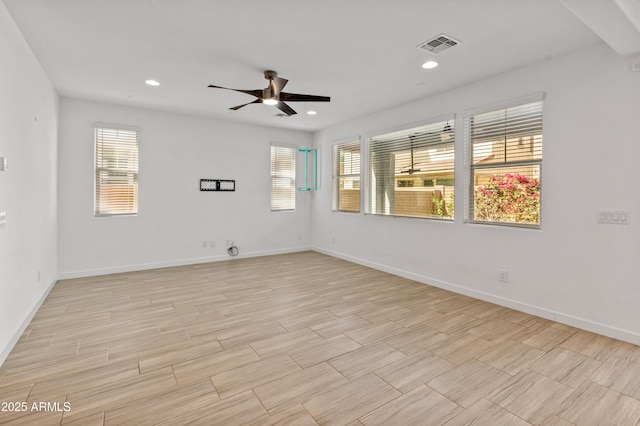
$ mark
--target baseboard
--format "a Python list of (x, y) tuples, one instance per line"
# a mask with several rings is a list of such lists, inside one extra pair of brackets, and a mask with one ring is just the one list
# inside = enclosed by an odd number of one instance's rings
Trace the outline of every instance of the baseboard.
[(146, 270), (162, 268), (206, 263), (248, 258), (298, 252), (312, 250), (307, 246), (302, 247), (296, 247), (284, 249), (253, 251), (245, 253), (241, 251), (237, 256), (221, 255), (165, 261), (154, 262), (139, 264), (133, 264), (127, 265), (74, 271), (60, 272), (58, 277), (60, 280), (113, 274)]
[(18, 329), (9, 341), (6, 346), (0, 354), (0, 367), (2, 365), (13, 349), (16, 344), (19, 340), (35, 315), (38, 311), (57, 281), (54, 279), (48, 286), (33, 307), (27, 316), (23, 321)]
[(364, 259), (325, 249), (314, 247), (314, 251), (345, 260), (425, 284), (451, 291), (460, 294), (506, 307), (578, 328), (634, 344), (640, 346), (640, 334), (607, 325), (567, 314), (528, 304), (476, 290), (463, 286), (443, 281), (419, 274), (414, 273)]

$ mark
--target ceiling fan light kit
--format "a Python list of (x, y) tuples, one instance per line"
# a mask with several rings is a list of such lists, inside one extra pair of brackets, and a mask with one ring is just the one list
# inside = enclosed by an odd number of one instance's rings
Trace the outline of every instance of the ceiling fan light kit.
[(250, 104), (261, 103), (268, 105), (275, 106), (289, 117), (298, 113), (285, 102), (330, 102), (330, 97), (326, 96), (287, 93), (282, 91), (288, 80), (278, 76), (277, 72), (272, 70), (265, 70), (264, 77), (269, 81), (269, 85), (265, 89), (249, 90), (236, 89), (213, 85), (207, 87), (235, 91), (251, 95), (256, 98), (254, 101), (239, 105), (230, 108), (230, 110), (238, 110)]

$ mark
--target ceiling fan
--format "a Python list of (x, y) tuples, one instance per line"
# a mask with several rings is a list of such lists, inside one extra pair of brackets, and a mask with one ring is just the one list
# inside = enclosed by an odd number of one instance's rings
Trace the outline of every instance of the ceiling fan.
[(277, 71), (269, 70), (265, 70), (264, 75), (265, 79), (269, 80), (269, 84), (265, 89), (249, 90), (235, 89), (213, 85), (207, 87), (231, 90), (248, 94), (257, 98), (254, 101), (229, 108), (232, 110), (238, 110), (243, 107), (251, 104), (262, 103), (275, 106), (289, 117), (298, 113), (284, 102), (329, 102), (331, 97), (288, 93), (282, 91), (289, 80), (277, 76)]
[(414, 140), (416, 136), (417, 135), (409, 135), (410, 145), (411, 164), (410, 168), (406, 170), (403, 170), (399, 173), (403, 173), (414, 174), (415, 172), (419, 172), (422, 170), (414, 168)]

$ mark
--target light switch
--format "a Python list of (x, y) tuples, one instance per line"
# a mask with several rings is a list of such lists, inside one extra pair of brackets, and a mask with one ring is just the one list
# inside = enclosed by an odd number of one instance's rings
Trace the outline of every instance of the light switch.
[(619, 224), (630, 225), (630, 215), (629, 211), (621, 210), (597, 210), (597, 222), (604, 224)]
[(0, 171), (4, 171), (8, 170), (8, 159), (5, 157), (0, 157)]
[(2, 211), (4, 212), (0, 212), (0, 226), (4, 226), (6, 223), (6, 212)]

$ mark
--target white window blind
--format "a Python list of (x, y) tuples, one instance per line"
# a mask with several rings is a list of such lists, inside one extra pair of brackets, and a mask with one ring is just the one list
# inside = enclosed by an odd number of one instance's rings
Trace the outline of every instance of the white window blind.
[(295, 210), (295, 194), (296, 190), (295, 186), (296, 170), (295, 162), (296, 156), (296, 147), (273, 144), (271, 146), (271, 211), (290, 211)]
[(360, 140), (334, 145), (333, 153), (334, 185), (333, 210), (344, 212), (360, 212)]
[(471, 154), (470, 169), (471, 184), (470, 188), (468, 217), (470, 221), (478, 222), (527, 226), (540, 226), (540, 213), (542, 149), (542, 119), (543, 105), (542, 100), (524, 104), (473, 115), (465, 120), (465, 131)]
[(366, 212), (372, 214), (444, 219), (452, 220), (454, 211), (454, 119), (428, 125), (373, 137), (368, 140), (368, 177), (366, 195)]
[(138, 131), (134, 130), (100, 127), (95, 127), (95, 216), (127, 215), (137, 214), (138, 210)]

